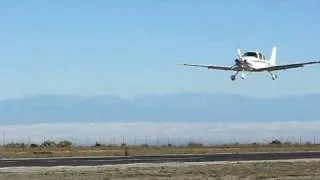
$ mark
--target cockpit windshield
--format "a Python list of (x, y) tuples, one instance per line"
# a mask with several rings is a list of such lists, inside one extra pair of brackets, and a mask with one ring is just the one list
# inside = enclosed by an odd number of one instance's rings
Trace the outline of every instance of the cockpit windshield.
[(255, 57), (259, 59), (265, 60), (265, 58), (263, 54), (259, 52), (247, 52), (242, 55), (244, 56), (248, 56)]
[(250, 56), (258, 58), (257, 53), (255, 52), (247, 52), (242, 55), (244, 56)]

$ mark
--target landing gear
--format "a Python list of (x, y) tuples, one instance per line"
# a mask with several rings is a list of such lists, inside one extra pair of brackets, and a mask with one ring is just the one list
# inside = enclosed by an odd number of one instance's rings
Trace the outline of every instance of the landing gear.
[(272, 77), (273, 80), (277, 79), (277, 75), (273, 74)]
[(246, 76), (242, 71), (241, 78), (243, 81), (246, 77)]
[[(239, 71), (237, 71), (236, 74), (232, 75), (231, 74), (231, 79), (232, 81), (236, 80), (236, 76), (238, 75)], [(243, 70), (241, 73), (241, 78), (243, 81), (246, 77), (246, 75)]]
[[(238, 75), (239, 71), (237, 71), (236, 74), (232, 75), (231, 74), (231, 79), (232, 81), (236, 80), (236, 76)], [(243, 81), (246, 77), (246, 75), (244, 71), (242, 71), (241, 74), (241, 78)]]
[(236, 78), (236, 75), (231, 75), (231, 79), (233, 82)]
[(271, 76), (272, 80), (273, 80), (277, 79), (277, 75), (270, 72), (269, 72)]
[(236, 80), (236, 77), (239, 72), (238, 70), (234, 75), (231, 75), (231, 79), (232, 81)]

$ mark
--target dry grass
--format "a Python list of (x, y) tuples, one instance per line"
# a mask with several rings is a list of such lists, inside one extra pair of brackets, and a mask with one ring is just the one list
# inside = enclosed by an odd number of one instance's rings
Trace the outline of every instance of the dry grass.
[(221, 179), (236, 180), (240, 179), (253, 180), (261, 179), (294, 180), (311, 180), (320, 179), (320, 164), (319, 160), (314, 162), (299, 162), (255, 163), (218, 164), (208, 165), (185, 165), (181, 166), (177, 165), (165, 166), (135, 166), (137, 167), (129, 166), (117, 166), (81, 169), (71, 169), (54, 170), (30, 171), (26, 170), (23, 172), (5, 172), (0, 173), (0, 180), (22, 179), (45, 180), (43, 179), (50, 180), (57, 179), (61, 180), (65, 179), (72, 180), (87, 180), (91, 179), (98, 180), (118, 180), (122, 179), (129, 180), (142, 180), (153, 179), (166, 180), (173, 179), (177, 180), (194, 179), (198, 180), (209, 179)]
[[(176, 147), (160, 146), (156, 147), (131, 146), (127, 147), (129, 155), (152, 155), (175, 154), (196, 154), (219, 153), (232, 153), (255, 152), (283, 152), (306, 151), (320, 151), (320, 145), (301, 145), (297, 144), (287, 145), (284, 144), (280, 145), (258, 145), (251, 144), (247, 145), (235, 145), (213, 146), (190, 146)], [(0, 148), (0, 158), (12, 158), (35, 157), (59, 157), (64, 156), (68, 157), (81, 156), (121, 156), (125, 155), (125, 147), (117, 146), (102, 146), (98, 147), (83, 147), (61, 148), (49, 148), (45, 149), (35, 148)], [(34, 154), (34, 152), (49, 152), (52, 154)]]

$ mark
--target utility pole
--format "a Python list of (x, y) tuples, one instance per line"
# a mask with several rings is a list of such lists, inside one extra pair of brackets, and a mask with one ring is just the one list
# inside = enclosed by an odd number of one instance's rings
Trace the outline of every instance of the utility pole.
[(3, 148), (5, 146), (6, 140), (6, 134), (7, 133), (3, 132)]
[(30, 146), (30, 136), (28, 136), (28, 141), (27, 139), (28, 143), (27, 141), (28, 146)]

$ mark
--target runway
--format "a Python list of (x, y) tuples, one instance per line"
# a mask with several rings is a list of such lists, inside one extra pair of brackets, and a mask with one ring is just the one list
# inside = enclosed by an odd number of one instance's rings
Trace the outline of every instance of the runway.
[(176, 155), (154, 156), (138, 156), (116, 157), (78, 157), (50, 158), (45, 158), (13, 159), (0, 159), (0, 168), (9, 167), (43, 167), (66, 166), (87, 166), (110, 165), (126, 164), (141, 163), (158, 163), (181, 162), (208, 162), (231, 161), (245, 161), (268, 160), (281, 160), (304, 159), (309, 159), (320, 158), (320, 152), (293, 152), (291, 153), (252, 153), (230, 154), (216, 154), (194, 155)]

